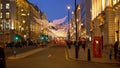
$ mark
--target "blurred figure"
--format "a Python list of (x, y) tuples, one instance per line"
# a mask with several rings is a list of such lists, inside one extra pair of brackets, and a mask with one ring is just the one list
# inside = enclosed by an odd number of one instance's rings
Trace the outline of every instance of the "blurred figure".
[(111, 43), (109, 50), (109, 58), (111, 61), (112, 57), (112, 45)]
[(79, 47), (80, 46), (81, 46), (82, 41), (80, 39), (78, 42)]
[(66, 43), (69, 49), (71, 48), (71, 41), (70, 40), (66, 40)]
[(118, 49), (118, 42), (115, 42), (114, 47), (114, 58), (117, 59), (117, 55)]
[(85, 51), (86, 45), (86, 41), (82, 41), (81, 45), (82, 43), (82, 47)]
[(6, 62), (5, 58), (4, 47), (4, 45), (0, 43), (0, 68), (6, 68), (6, 63), (5, 60)]

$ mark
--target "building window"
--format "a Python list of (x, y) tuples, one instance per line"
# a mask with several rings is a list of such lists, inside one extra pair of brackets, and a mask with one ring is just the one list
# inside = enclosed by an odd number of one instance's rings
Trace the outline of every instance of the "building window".
[(109, 6), (110, 5), (109, 0), (106, 0), (106, 6)]
[(0, 9), (3, 9), (3, 5), (1, 3), (0, 5)]
[(8, 30), (9, 30), (9, 23), (6, 23), (5, 29)]
[(3, 18), (3, 14), (4, 13), (0, 12), (0, 18)]
[(6, 9), (10, 9), (10, 4), (8, 3), (6, 3)]
[(6, 12), (6, 18), (10, 18), (10, 13), (8, 12)]

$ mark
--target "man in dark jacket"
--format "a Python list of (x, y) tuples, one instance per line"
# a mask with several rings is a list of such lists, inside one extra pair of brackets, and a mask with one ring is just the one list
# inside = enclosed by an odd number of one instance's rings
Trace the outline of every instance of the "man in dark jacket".
[(5, 55), (4, 50), (1, 44), (0, 47), (0, 68), (6, 68)]
[(118, 47), (118, 42), (115, 42), (114, 47), (114, 58), (117, 59)]

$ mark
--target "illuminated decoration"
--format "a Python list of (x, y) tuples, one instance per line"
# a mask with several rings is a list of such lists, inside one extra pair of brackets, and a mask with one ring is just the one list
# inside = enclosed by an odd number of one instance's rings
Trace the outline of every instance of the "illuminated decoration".
[[(34, 17), (36, 21), (36, 22), (41, 23), (42, 23), (42, 30), (47, 29), (48, 29), (48, 31), (52, 33), (50, 34), (49, 32), (49, 35), (55, 34), (54, 35), (56, 38), (56, 36), (59, 37), (66, 37), (67, 35), (67, 28), (68, 24), (60, 25), (61, 24), (65, 22), (66, 18), (66, 16), (60, 19), (54, 20), (53, 22), (49, 22), (46, 20), (36, 19), (38, 18)], [(48, 27), (53, 27), (51, 28)], [(60, 28), (60, 26), (61, 26), (61, 27)]]

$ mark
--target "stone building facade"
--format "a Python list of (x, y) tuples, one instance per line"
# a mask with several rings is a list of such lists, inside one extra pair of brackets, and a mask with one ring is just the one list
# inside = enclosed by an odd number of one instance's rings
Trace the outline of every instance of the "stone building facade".
[(120, 32), (119, 27), (119, 22), (120, 16), (119, 18), (120, 11), (119, 13), (120, 7), (119, 9), (120, 3), (120, 1), (118, 0), (98, 0), (100, 1), (96, 0), (91, 0), (92, 2), (92, 6), (91, 10), (92, 20), (90, 25), (91, 27), (91, 31), (90, 29), (92, 37), (94, 38), (94, 36), (101, 36), (103, 39), (103, 45), (115, 44), (114, 43), (116, 42), (114, 41), (119, 41), (120, 37), (118, 36), (120, 35), (119, 30)]
[[(41, 18), (42, 14), (37, 7), (30, 3), (26, 0), (0, 0), (0, 40), (1, 40), (0, 42), (8, 42), (8, 43), (13, 41), (15, 42), (21, 40), (19, 41), (24, 40), (30, 39), (37, 40), (39, 38), (40, 34), (40, 23), (39, 23), (35, 21), (34, 17), (42, 19)], [(44, 17), (46, 17), (45, 15)]]

